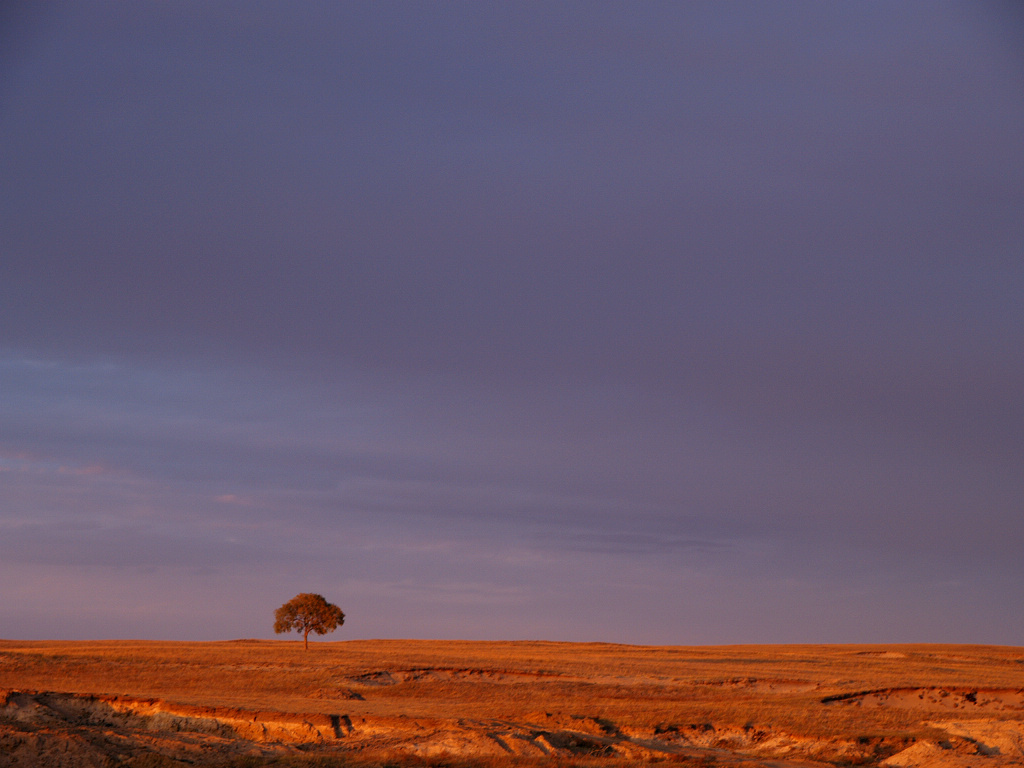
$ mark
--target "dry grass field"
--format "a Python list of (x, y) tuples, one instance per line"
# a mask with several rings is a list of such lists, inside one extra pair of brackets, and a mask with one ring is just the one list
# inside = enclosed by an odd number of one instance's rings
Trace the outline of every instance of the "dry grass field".
[(211, 643), (151, 642), (0, 642), (0, 765), (108, 766), (261, 765), (443, 766), (680, 764), (738, 766), (882, 765), (891, 768), (1024, 765), (1024, 648), (940, 645), (659, 647), (535, 642), (383, 641), (316, 642), (304, 653), (301, 641), (238, 641)]

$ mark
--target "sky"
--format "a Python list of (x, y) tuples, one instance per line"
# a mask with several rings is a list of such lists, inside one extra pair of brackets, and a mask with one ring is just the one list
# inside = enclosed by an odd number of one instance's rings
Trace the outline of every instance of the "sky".
[(299, 592), (319, 592), (346, 611), (346, 626), (326, 639), (393, 638), (535, 639), (655, 644), (964, 642), (1024, 645), (1024, 15), (1014, 3), (268, 2), (4, 3), (0, 17), (0, 638), (223, 640), (272, 637), (273, 610)]

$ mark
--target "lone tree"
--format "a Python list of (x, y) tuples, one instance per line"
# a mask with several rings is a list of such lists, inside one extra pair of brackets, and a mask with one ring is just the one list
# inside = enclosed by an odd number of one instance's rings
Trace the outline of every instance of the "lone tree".
[(308, 651), (308, 635), (312, 632), (321, 635), (333, 631), (344, 623), (344, 613), (335, 605), (328, 603), (324, 597), (318, 594), (301, 593), (283, 605), (275, 611), (274, 631), (279, 634), (294, 631), (303, 633), (304, 647)]

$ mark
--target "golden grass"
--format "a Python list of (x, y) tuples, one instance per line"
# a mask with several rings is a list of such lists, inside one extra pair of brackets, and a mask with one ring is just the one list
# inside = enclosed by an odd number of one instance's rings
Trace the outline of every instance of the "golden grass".
[(181, 704), (254, 710), (370, 716), (532, 722), (544, 713), (595, 717), (623, 730), (709, 723), (734, 727), (766, 727), (815, 738), (866, 738), (921, 733), (922, 713), (906, 707), (866, 707), (822, 704), (825, 696), (866, 690), (933, 687), (1024, 690), (1024, 648), (962, 645), (649, 647), (601, 644), (384, 640), (313, 643), (306, 653), (300, 641), (239, 641), (205, 643), (120, 641), (90, 642), (0, 641), (0, 687), (164, 699)]

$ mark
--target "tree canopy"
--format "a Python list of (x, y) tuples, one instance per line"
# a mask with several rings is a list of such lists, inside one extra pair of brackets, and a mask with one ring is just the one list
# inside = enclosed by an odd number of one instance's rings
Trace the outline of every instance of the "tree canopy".
[(304, 648), (308, 650), (308, 635), (312, 632), (321, 635), (333, 631), (344, 623), (345, 615), (338, 606), (331, 604), (321, 595), (310, 593), (301, 593), (284, 604), (275, 611), (274, 631), (279, 634), (293, 631), (302, 632), (304, 640)]

